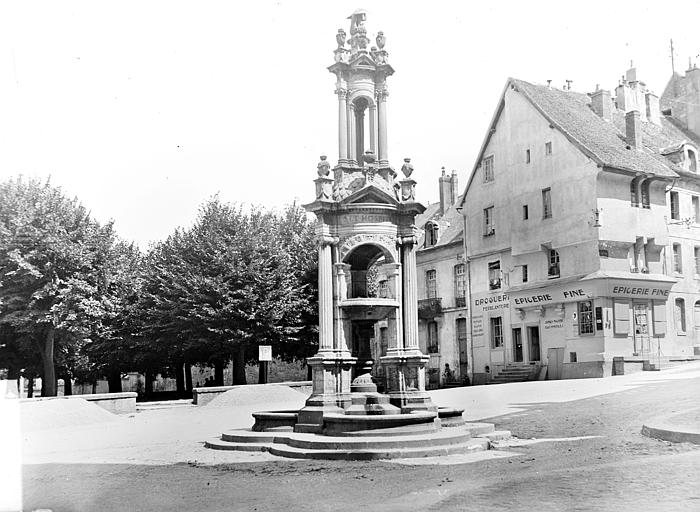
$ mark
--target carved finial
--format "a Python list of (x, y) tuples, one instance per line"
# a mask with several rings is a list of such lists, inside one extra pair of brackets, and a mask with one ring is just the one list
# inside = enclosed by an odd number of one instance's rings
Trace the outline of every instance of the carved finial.
[(320, 161), (317, 166), (317, 171), (319, 176), (324, 177), (329, 175), (330, 171), (330, 165), (328, 161), (327, 160), (327, 156), (325, 155), (321, 155), (320, 157)]
[(366, 10), (358, 9), (347, 19), (351, 19), (350, 34), (350, 39), (351, 51), (354, 56), (359, 50), (366, 50), (369, 40), (366, 35), (366, 29), (364, 25), (366, 18)]
[(376, 37), (376, 41), (377, 47), (381, 50), (383, 49), (386, 43), (386, 37), (385, 37), (383, 32), (379, 30)]
[(404, 163), (401, 169), (406, 178), (410, 178), (411, 174), (413, 173), (414, 169), (413, 165), (410, 163), (411, 159), (409, 158), (404, 158)]
[(346, 42), (346, 33), (341, 27), (336, 35), (336, 41), (338, 45), (338, 49), (342, 49), (344, 46)]

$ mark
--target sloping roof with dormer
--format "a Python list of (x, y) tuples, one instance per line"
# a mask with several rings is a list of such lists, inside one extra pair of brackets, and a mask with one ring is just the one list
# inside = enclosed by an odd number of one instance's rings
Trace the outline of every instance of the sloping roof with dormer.
[[(457, 208), (461, 201), (463, 196), (459, 196), (453, 205), (448, 208), (444, 214), (440, 214), (440, 202), (433, 203), (428, 206), (423, 214), (416, 216), (415, 225), (420, 229), (420, 236), (418, 241), (419, 251), (441, 247), (463, 241), (463, 227), (464, 219)], [(425, 225), (431, 221), (437, 223), (438, 227), (438, 239), (435, 245), (428, 247), (424, 247), (425, 235)]]
[(552, 128), (559, 130), (571, 143), (600, 166), (625, 172), (646, 174), (665, 179), (672, 179), (678, 177), (677, 171), (681, 169), (659, 153), (661, 148), (688, 138), (686, 134), (671, 121), (662, 116), (661, 126), (648, 122), (642, 122), (642, 148), (636, 149), (628, 144), (625, 134), (625, 116), (624, 112), (613, 109), (613, 122), (606, 121), (592, 110), (590, 97), (586, 94), (531, 83), (518, 79), (508, 78), (489, 129), (473, 168), (467, 186), (468, 190), (505, 105), (505, 97), (509, 88), (521, 93), (546, 120), (551, 124)]

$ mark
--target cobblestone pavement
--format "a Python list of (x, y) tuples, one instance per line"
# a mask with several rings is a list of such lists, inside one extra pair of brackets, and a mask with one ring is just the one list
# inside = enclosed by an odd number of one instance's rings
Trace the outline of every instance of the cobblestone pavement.
[(572, 402), (523, 405), (522, 411), (493, 419), (498, 428), (508, 428), (519, 438), (557, 438), (579, 436), (601, 436), (571, 441), (541, 443), (505, 448), (516, 457), (486, 460), (469, 464), (437, 466), (409, 466), (380, 462), (286, 461), (204, 466), (183, 464), (164, 466), (76, 464), (51, 464), (24, 466), (25, 510), (48, 506), (56, 512), (86, 510), (278, 510), (380, 510), (645, 510), (700, 510), (700, 447), (688, 444), (673, 444), (641, 436), (641, 426), (648, 417), (677, 413), (699, 406), (700, 377), (675, 379)]

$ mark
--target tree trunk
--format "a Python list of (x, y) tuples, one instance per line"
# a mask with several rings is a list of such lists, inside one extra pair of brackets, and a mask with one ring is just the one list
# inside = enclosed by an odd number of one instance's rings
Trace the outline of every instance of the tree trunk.
[(183, 369), (183, 363), (179, 362), (175, 364), (176, 393), (179, 397), (183, 397), (185, 394), (185, 383)]
[(72, 384), (71, 377), (68, 373), (63, 376), (64, 384), (64, 396), (68, 396), (72, 395)]
[(192, 381), (192, 368), (190, 363), (185, 363), (185, 386), (187, 390), (191, 392), (193, 388)]
[(94, 380), (92, 383), (92, 394), (96, 394), (97, 388), (97, 380)]
[(145, 396), (148, 398), (152, 397), (153, 393), (153, 381), (154, 379), (153, 372), (149, 369), (145, 371)]
[(111, 371), (108, 375), (108, 389), (109, 393), (122, 393), (122, 388), (121, 371), (118, 369)]
[(232, 385), (243, 385), (247, 384), (246, 379), (245, 368), (246, 364), (245, 357), (245, 347), (243, 344), (239, 344), (237, 352), (234, 353), (232, 364)]
[(214, 366), (214, 386), (224, 386), (224, 372), (225, 364), (222, 362), (217, 362)]
[(42, 385), (42, 396), (49, 397), (53, 397), (57, 395), (56, 382), (56, 377), (54, 363), (54, 352), (55, 330), (52, 326), (48, 331), (46, 336), (44, 345), (41, 354), (43, 366)]
[(33, 398), (34, 390), (34, 378), (35, 377), (31, 376), (26, 379), (28, 380), (27, 387), (27, 398)]

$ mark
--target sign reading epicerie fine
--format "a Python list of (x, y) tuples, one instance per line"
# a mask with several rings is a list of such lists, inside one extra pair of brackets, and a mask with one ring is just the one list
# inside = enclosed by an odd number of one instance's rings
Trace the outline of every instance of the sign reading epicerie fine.
[(623, 285), (611, 283), (610, 291), (610, 295), (614, 297), (650, 298), (651, 299), (667, 299), (669, 294), (672, 283), (667, 284), (669, 289), (665, 289), (657, 286), (633, 285)]

